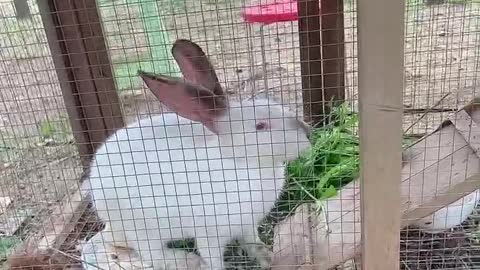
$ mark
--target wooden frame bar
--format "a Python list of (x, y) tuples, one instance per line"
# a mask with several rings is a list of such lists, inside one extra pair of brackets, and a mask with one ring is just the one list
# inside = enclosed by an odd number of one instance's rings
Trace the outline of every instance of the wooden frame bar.
[(344, 0), (320, 0), (320, 7), (322, 54), (322, 74), (325, 109), (324, 114), (330, 112), (330, 106), (335, 104), (329, 104), (330, 101), (339, 101), (341, 102), (345, 100), (345, 76), (344, 72), (345, 60), (344, 35)]
[(13, 2), (15, 9), (16, 18), (19, 20), (28, 19), (26, 18), (31, 18), (31, 13), (28, 5), (28, 1), (26, 0), (13, 0)]
[(401, 200), (402, 136), (403, 97), (404, 51), (404, 1), (390, 0), (363, 0), (358, 2), (358, 42), (360, 131), (361, 186), (360, 184), (362, 235), (362, 269), (374, 270), (399, 269), (399, 251), (401, 220)]
[(297, 0), (299, 15), (298, 25), (299, 29), (300, 51), (302, 82), (304, 110), (304, 120), (314, 125), (323, 121), (330, 110), (330, 101), (343, 101), (345, 97), (344, 84), (344, 31), (343, 0)]
[(105, 139), (117, 129), (124, 126), (120, 103), (117, 93), (107, 49), (95, 0), (39, 0), (38, 3), (46, 31), (49, 44), (58, 76), (75, 139), (84, 165), (88, 164), (97, 147), (103, 143)]

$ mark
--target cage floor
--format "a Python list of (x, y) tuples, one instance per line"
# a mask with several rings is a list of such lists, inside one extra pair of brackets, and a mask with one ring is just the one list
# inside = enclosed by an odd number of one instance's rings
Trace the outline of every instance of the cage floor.
[[(421, 232), (415, 228), (408, 228), (402, 231), (401, 235), (400, 250), (400, 269), (405, 270), (459, 269), (476, 269), (480, 268), (480, 232), (477, 231), (480, 224), (480, 215), (474, 213), (465, 223), (449, 232), (441, 233), (433, 235)], [(91, 237), (102, 229), (103, 224), (99, 222), (93, 209), (89, 206), (70, 235), (61, 247), (61, 251), (71, 256), (68, 263), (70, 269), (83, 269), (80, 262), (74, 258), (80, 257), (80, 253), (76, 247), (79, 243)], [(228, 251), (230, 256), (225, 259), (228, 264), (230, 269), (258, 269), (254, 262), (245, 260), (245, 256), (241, 251), (230, 248)], [(349, 269), (344, 267), (336, 269)], [(355, 268), (352, 265), (350, 269)]]

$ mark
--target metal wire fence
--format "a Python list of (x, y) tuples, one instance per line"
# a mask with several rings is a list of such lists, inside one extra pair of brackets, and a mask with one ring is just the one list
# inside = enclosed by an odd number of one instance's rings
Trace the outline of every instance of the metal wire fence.
[[(263, 1), (203, 0), (101, 0), (27, 1), (28, 11), (18, 6), (22, 1), (0, 0), (0, 259), (7, 268), (7, 258), (24, 247), (38, 255), (32, 263), (26, 254), (16, 266), (53, 264), (92, 269), (132, 269), (136, 267), (195, 268), (203, 262), (215, 269), (224, 264), (231, 269), (263, 267), (262, 256), (271, 256), (274, 265), (290, 265), (290, 269), (311, 264), (323, 269), (359, 269), (352, 250), (331, 250), (327, 259), (322, 245), (330, 246), (339, 238), (351, 240), (350, 246), (360, 246), (358, 217), (342, 219), (343, 207), (359, 208), (358, 197), (346, 204), (342, 201), (359, 190), (354, 181), (359, 175), (357, 34), (356, 1), (338, 1), (339, 11), (324, 15), (342, 19), (342, 25), (303, 38), (298, 18), (268, 24), (250, 23), (245, 20), (245, 7), (267, 3)], [(448, 116), (460, 110), (475, 97), (480, 73), (480, 3), (475, 0), (437, 2), (408, 0), (405, 9), (404, 159), (402, 192), (404, 208), (412, 201), (420, 206), (435, 189), (439, 194), (449, 185), (478, 174), (478, 160), (474, 150), (475, 136), (463, 139), (460, 124)], [(474, 269), (479, 266), (480, 245), (476, 204), (479, 195), (474, 191), (464, 202), (433, 217), (409, 222), (401, 233), (400, 269)], [(314, 77), (321, 77), (324, 90), (345, 91), (345, 104), (318, 118), (330, 120), (330, 125), (318, 125), (310, 131), (308, 148), (303, 123), (304, 112), (318, 112), (317, 107), (331, 106), (330, 100), (307, 104), (305, 95), (314, 95)], [(324, 60), (322, 69), (312, 70), (316, 63), (305, 63), (315, 53)], [(92, 149), (99, 149), (87, 170), (81, 160)], [(305, 52), (300, 50), (301, 42), (312, 41), (322, 36), (320, 43)], [(342, 44), (327, 40), (324, 32), (342, 33)], [(80, 187), (90, 190), (94, 203), (80, 197)], [(474, 122), (478, 119), (474, 105), (466, 110)], [(326, 76), (337, 76), (338, 85), (327, 85)], [(171, 116), (172, 110), (201, 124)], [(251, 241), (266, 244), (266, 248), (252, 249)], [(152, 74), (186, 78), (188, 83)], [(196, 103), (184, 98), (193, 96), (207, 99)], [(337, 55), (332, 57), (325, 45), (328, 41)], [(210, 113), (197, 112), (198, 108), (214, 110)], [(447, 119), (455, 124), (439, 127)], [(339, 197), (339, 204), (325, 200)], [(104, 145), (104, 139), (115, 132), (114, 136)], [(45, 255), (41, 245), (51, 248)], [(266, 103), (267, 98), (282, 105)], [(212, 73), (203, 51), (214, 69)], [(149, 72), (140, 76), (138, 70)]]

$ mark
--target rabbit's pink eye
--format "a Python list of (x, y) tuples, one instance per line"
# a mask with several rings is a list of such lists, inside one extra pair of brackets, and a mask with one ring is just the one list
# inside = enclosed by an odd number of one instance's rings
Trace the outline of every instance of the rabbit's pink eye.
[(266, 129), (267, 125), (265, 122), (259, 122), (261, 123), (257, 123), (256, 126), (256, 130), (262, 130)]

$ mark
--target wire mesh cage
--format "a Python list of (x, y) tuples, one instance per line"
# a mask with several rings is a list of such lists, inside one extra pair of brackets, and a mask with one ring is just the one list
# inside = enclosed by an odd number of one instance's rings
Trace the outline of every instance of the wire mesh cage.
[[(358, 123), (362, 115), (362, 84), (373, 69), (358, 62), (379, 57), (359, 52), (361, 29), (356, 0), (243, 0), (0, 0), (0, 117), (0, 252), (2, 267), (12, 269), (270, 269), (361, 269), (360, 249), (374, 230), (374, 223), (389, 224), (390, 218), (365, 222), (365, 206), (361, 213), (360, 186), (375, 182), (360, 182), (361, 173), (376, 166), (359, 162), (372, 156), (361, 137), (397, 128), (380, 126), (359, 134)], [(480, 167), (478, 154), (478, 105), (475, 98), (480, 64), (480, 3), (474, 0), (417, 1), (407, 0), (403, 9), (404, 35), (397, 37), (404, 47), (403, 132), (403, 160), (401, 175), (392, 170), (392, 179), (399, 179), (400, 205), (386, 196), (384, 210), (401, 208), (401, 230), (393, 223), (388, 244), (397, 247), (389, 251), (400, 269), (479, 269), (480, 248), (477, 209)], [(389, 107), (391, 100), (377, 105), (364, 94), (363, 108), (373, 104), (378, 115), (400, 114), (401, 108)], [(387, 149), (382, 161), (398, 154), (385, 143), (395, 142), (386, 137), (378, 149)], [(388, 33), (378, 32), (378, 44), (389, 44), (380, 40)], [(370, 255), (363, 254), (365, 268)], [(387, 55), (388, 47), (377, 53)]]

